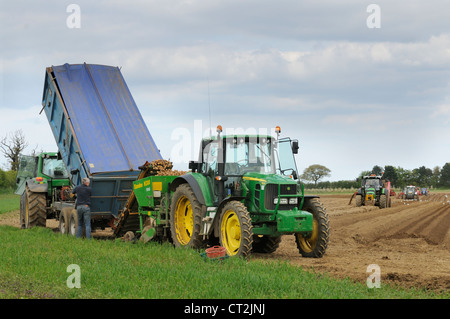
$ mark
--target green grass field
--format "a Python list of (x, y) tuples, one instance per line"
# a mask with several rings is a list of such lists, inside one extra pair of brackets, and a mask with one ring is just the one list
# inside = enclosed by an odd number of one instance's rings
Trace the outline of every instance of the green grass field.
[(19, 195), (11, 194), (0, 194), (0, 214), (12, 211), (17, 210), (19, 209), (20, 201), (20, 197)]
[[(134, 244), (122, 242), (118, 240), (86, 240), (65, 236), (45, 228), (36, 228), (23, 230), (8, 226), (0, 226), (0, 298), (100, 298), (104, 299), (115, 298), (194, 299), (332, 299), (413, 298), (449, 298), (449, 295), (440, 295), (425, 291), (401, 290), (385, 286), (369, 289), (364, 284), (332, 279), (325, 274), (308, 272), (284, 262), (258, 260), (254, 259), (229, 258), (219, 262), (204, 259), (199, 252), (191, 249), (175, 249), (171, 245), (154, 243), (144, 244), (138, 242)], [(67, 281), (72, 272), (67, 272), (67, 267), (73, 264), (79, 265), (81, 275), (80, 288), (68, 288)]]
[[(144, 245), (138, 242), (134, 244), (124, 243), (118, 240), (97, 240), (89, 241), (61, 235), (45, 228), (36, 228), (25, 230), (7, 226), (0, 226), (0, 298), (61, 298), (65, 299), (94, 298), (106, 299), (115, 298), (192, 299), (324, 299), (413, 299), (450, 298), (450, 294), (437, 294), (421, 290), (406, 290), (383, 286), (379, 289), (368, 289), (364, 283), (355, 283), (349, 280), (338, 280), (330, 278), (325, 274), (308, 272), (284, 262), (258, 260), (254, 259), (229, 258), (219, 263), (207, 260), (200, 256), (200, 252), (189, 249), (175, 249), (169, 244), (152, 243)], [(9, 194), (0, 194), (0, 214), (19, 209), (20, 196)], [(81, 273), (81, 288), (68, 288), (67, 280), (71, 273), (67, 271), (67, 267), (73, 264), (79, 265)]]

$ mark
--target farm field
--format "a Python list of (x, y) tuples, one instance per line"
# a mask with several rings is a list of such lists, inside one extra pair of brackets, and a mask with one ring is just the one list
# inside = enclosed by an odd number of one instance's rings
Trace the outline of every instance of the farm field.
[(344, 278), (348, 277), (359, 282), (365, 282), (368, 276), (367, 267), (371, 264), (379, 265), (381, 272), (381, 284), (387, 283), (409, 288), (413, 287), (441, 291), (450, 291), (450, 194), (442, 193), (435, 193), (428, 196), (421, 196), (419, 201), (405, 201), (392, 197), (392, 207), (383, 210), (373, 206), (356, 207), (353, 200), (352, 205), (348, 205), (350, 195), (321, 195), (321, 200), (327, 209), (330, 220), (330, 240), (326, 254), (320, 259), (310, 259), (299, 256), (296, 249), (296, 244), (293, 236), (285, 236), (276, 252), (268, 256), (258, 255), (258, 258), (280, 259), (287, 260), (294, 264), (320, 272), (328, 272), (332, 277)]
[[(448, 294), (450, 289), (450, 194), (436, 193), (416, 201), (404, 201), (393, 197), (392, 207), (381, 210), (375, 206), (357, 207), (348, 205), (350, 194), (321, 195), (321, 200), (327, 209), (329, 215), (331, 228), (330, 239), (327, 251), (323, 258), (316, 259), (302, 258), (298, 252), (293, 236), (284, 236), (279, 248), (272, 254), (253, 254), (251, 259), (256, 260), (282, 261), (318, 273), (327, 274), (330, 278), (345, 279), (364, 285), (368, 276), (367, 267), (372, 264), (379, 265), (381, 272), (381, 285), (398, 286), (402, 288), (411, 288)], [(19, 227), (18, 210), (0, 214), (0, 225)], [(108, 230), (95, 232), (93, 238), (108, 238), (112, 233)], [(47, 220), (47, 227), (57, 232), (58, 223), (53, 220)]]

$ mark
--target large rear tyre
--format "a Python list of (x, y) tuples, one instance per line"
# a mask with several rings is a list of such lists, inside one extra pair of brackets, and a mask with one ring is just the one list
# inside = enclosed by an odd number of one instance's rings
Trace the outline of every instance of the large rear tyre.
[(325, 254), (329, 239), (329, 222), (328, 215), (323, 205), (322, 205), (316, 197), (305, 202), (303, 210), (310, 212), (313, 216), (313, 230), (310, 237), (305, 237), (300, 234), (295, 234), (296, 241), (298, 250), (303, 257), (320, 258)]
[(226, 248), (226, 251), (229, 256), (242, 256), (244, 257), (250, 254), (252, 250), (253, 238), (253, 227), (252, 227), (250, 215), (245, 205), (238, 201), (229, 201), (222, 209), (219, 221), (219, 241), (221, 245)]
[(26, 229), (37, 226), (40, 227), (46, 227), (46, 198), (45, 193), (35, 193), (31, 191), (27, 187), (21, 199), (20, 219), (21, 227), (22, 228)]
[(204, 245), (201, 234), (202, 215), (201, 214), (201, 206), (196, 197), (191, 187), (187, 184), (182, 184), (176, 189), (172, 198), (170, 216), (171, 236), (176, 247), (188, 247), (196, 249), (200, 248)]
[(358, 207), (362, 206), (362, 197), (361, 195), (357, 195), (355, 201), (356, 207)]

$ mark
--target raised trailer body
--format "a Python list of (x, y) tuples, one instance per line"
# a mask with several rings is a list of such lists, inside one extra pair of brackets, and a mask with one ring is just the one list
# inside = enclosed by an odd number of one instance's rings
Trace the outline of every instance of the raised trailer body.
[(74, 186), (79, 185), (84, 177), (90, 178), (92, 190), (91, 207), (92, 218), (106, 220), (118, 215), (133, 188), (132, 182), (136, 179), (139, 173), (139, 166), (150, 160), (161, 159), (161, 155), (127, 86), (119, 68), (110, 66), (85, 64), (66, 64), (46, 68), (42, 102), (43, 110), (48, 120), (58, 148), (58, 152), (70, 174), (70, 180)]

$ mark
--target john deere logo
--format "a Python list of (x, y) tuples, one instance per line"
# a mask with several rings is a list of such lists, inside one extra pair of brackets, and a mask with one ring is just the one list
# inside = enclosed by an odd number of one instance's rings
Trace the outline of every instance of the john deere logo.
[(290, 191), (292, 189), (289, 187), (287, 187), (287, 190)]

